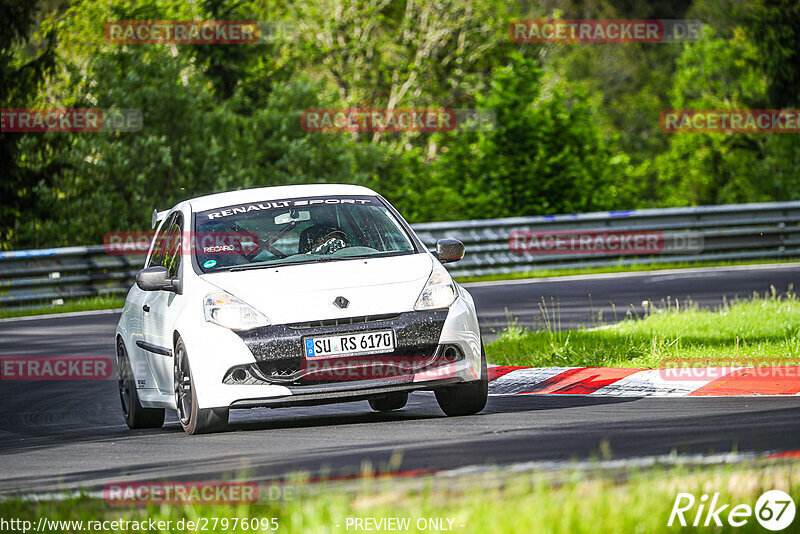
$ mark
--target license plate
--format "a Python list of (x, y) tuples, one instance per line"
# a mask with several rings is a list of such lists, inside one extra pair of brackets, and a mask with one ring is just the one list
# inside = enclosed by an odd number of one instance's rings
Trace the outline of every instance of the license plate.
[(307, 358), (311, 358), (342, 355), (369, 354), (387, 352), (392, 352), (395, 347), (394, 331), (389, 330), (341, 334), (314, 337), (305, 339), (305, 354)]

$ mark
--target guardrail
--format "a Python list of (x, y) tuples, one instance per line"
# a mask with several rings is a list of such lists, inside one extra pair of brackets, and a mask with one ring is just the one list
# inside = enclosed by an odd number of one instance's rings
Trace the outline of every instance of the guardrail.
[[(468, 221), (426, 223), (414, 225), (415, 230), (426, 245), (433, 248), (438, 239), (450, 237), (463, 241), (468, 252), (465, 258), (451, 267), (450, 272), (457, 276), (469, 276), (530, 271), (541, 269), (555, 270), (579, 267), (709, 261), (790, 258), (800, 257), (800, 201), (681, 208), (655, 209)], [(666, 247), (657, 255), (624, 255), (611, 251), (604, 253), (521, 254), (512, 252), (509, 240), (513, 232), (538, 232), (556, 234), (563, 231), (589, 232), (598, 231), (641, 233), (660, 232), (664, 243), (674, 243), (682, 237), (699, 240), (699, 247)]]
[[(414, 224), (414, 228), (427, 247), (434, 249), (438, 239), (455, 238), (465, 242), (467, 253), (464, 260), (446, 266), (456, 277), (528, 271), (657, 263), (790, 258), (800, 258), (800, 202), (769, 203), (644, 210)], [(21, 307), (44, 303), (59, 304), (70, 298), (126, 293), (144, 260), (143, 256), (108, 254), (101, 245), (20, 251), (0, 252), (0, 307)], [(551, 245), (557, 236), (597, 236), (607, 234), (659, 235), (661, 246), (657, 254), (632, 254), (609, 250), (587, 252), (570, 246), (556, 252), (529, 246), (531, 242), (542, 243), (547, 236)]]

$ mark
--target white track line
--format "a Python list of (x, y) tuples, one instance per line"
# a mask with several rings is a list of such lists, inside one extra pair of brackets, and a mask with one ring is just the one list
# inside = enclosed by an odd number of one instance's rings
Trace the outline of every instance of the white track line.
[(16, 317), (0, 319), (0, 323), (22, 321), (29, 321), (34, 320), (63, 318), (81, 316), (87, 316), (119, 313), (123, 312), (121, 307), (116, 309), (93, 310), (72, 312), (58, 313)]
[(612, 279), (630, 277), (679, 275), (684, 274), (711, 274), (723, 272), (731, 272), (753, 270), (775, 270), (800, 268), (800, 263), (789, 263), (763, 264), (697, 268), (673, 269), (663, 269), (659, 270), (604, 273), (581, 275), (572, 275), (522, 279), (516, 280), (503, 280), (463, 283), (464, 288), (502, 285), (511, 285), (571, 281), (582, 281), (602, 279)]

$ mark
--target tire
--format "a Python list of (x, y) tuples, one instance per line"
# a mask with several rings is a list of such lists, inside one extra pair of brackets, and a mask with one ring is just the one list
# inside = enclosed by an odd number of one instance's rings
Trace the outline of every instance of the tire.
[(119, 340), (117, 346), (118, 379), (120, 399), (123, 416), (127, 425), (131, 429), (162, 428), (165, 418), (165, 410), (161, 408), (145, 408), (141, 405), (127, 352), (121, 340)]
[(435, 390), (435, 396), (440, 407), (447, 416), (460, 416), (477, 414), (485, 408), (488, 397), (488, 373), (485, 352), (482, 344), (481, 351), (481, 376), (478, 381), (442, 388)]
[(203, 409), (198, 409), (197, 402), (196, 389), (192, 377), (187, 354), (184, 344), (180, 338), (175, 346), (174, 367), (174, 387), (178, 417), (182, 427), (186, 433), (190, 435), (222, 431), (226, 428), (229, 416), (229, 409), (225, 408)]
[(368, 399), (370, 407), (375, 411), (380, 412), (384, 412), (402, 409), (407, 404), (408, 398), (408, 392), (393, 392), (385, 396)]

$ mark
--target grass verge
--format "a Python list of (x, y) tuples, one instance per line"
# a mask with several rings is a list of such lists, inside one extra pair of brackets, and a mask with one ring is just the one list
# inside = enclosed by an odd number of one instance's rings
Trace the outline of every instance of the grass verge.
[(490, 274), (490, 275), (454, 277), (459, 283), (465, 283), (489, 281), (517, 280), (521, 279), (598, 274), (630, 272), (636, 272), (708, 267), (726, 267), (731, 266), (794, 263), (798, 262), (798, 259), (761, 259), (748, 261), (715, 261), (681, 262), (657, 264), (625, 265), (620, 264), (600, 267), (574, 268), (568, 269), (543, 269), (522, 272)]
[(85, 311), (111, 309), (122, 308), (124, 304), (124, 297), (107, 295), (87, 298), (81, 298), (66, 302), (62, 305), (57, 306), (45, 305), (22, 309), (14, 309), (4, 310), (0, 309), (0, 319), (5, 318), (52, 314)]
[[(728, 514), (735, 505), (745, 504), (754, 509), (759, 496), (767, 490), (779, 489), (786, 492), (797, 502), (800, 497), (800, 477), (797, 463), (785, 462), (762, 463), (758, 465), (734, 465), (699, 468), (684, 467), (588, 476), (586, 471), (538, 472), (511, 475), (504, 471), (453, 479), (416, 479), (413, 485), (396, 484), (396, 480), (365, 481), (354, 489), (321, 486), (294, 499), (262, 504), (216, 506), (186, 505), (136, 507), (108, 505), (102, 500), (84, 498), (55, 501), (7, 501), (0, 504), (0, 518), (29, 520), (35, 527), (42, 516), (48, 520), (81, 521), (85, 532), (89, 521), (142, 520), (169, 521), (159, 532), (185, 532), (185, 520), (198, 522), (228, 519), (228, 528), (208, 528), (212, 532), (254, 532), (253, 528), (232, 528), (233, 518), (277, 519), (277, 532), (298, 533), (328, 533), (365, 531), (352, 526), (356, 518), (378, 522), (390, 518), (407, 519), (409, 532), (431, 531), (429, 519), (436, 519), (451, 532), (500, 534), (520, 532), (590, 534), (599, 532), (620, 533), (653, 533), (683, 531), (679, 525), (667, 526), (678, 492), (692, 493), (697, 503), (683, 515), (689, 526), (694, 522), (703, 493), (711, 497), (718, 492), (718, 505), (730, 504), (720, 517), (723, 526), (702, 527), (706, 515), (701, 516), (699, 532), (736, 533), (765, 532), (753, 515), (741, 527), (728, 525)], [(39, 532), (78, 532), (74, 523), (72, 528), (46, 529)], [(126, 529), (108, 531), (147, 532), (127, 525)], [(793, 531), (800, 519), (785, 531)]]
[(800, 300), (791, 293), (726, 303), (717, 311), (700, 310), (693, 306), (686, 308), (660, 307), (650, 303), (645, 317), (627, 319), (617, 324), (605, 327), (568, 331), (559, 331), (557, 318), (543, 304), (542, 311), (548, 328), (535, 332), (526, 331), (512, 324), (492, 343), (486, 346), (487, 359), (494, 364), (540, 367), (557, 366), (593, 367), (597, 366), (641, 368), (715, 366), (757, 366), (800, 365)]

